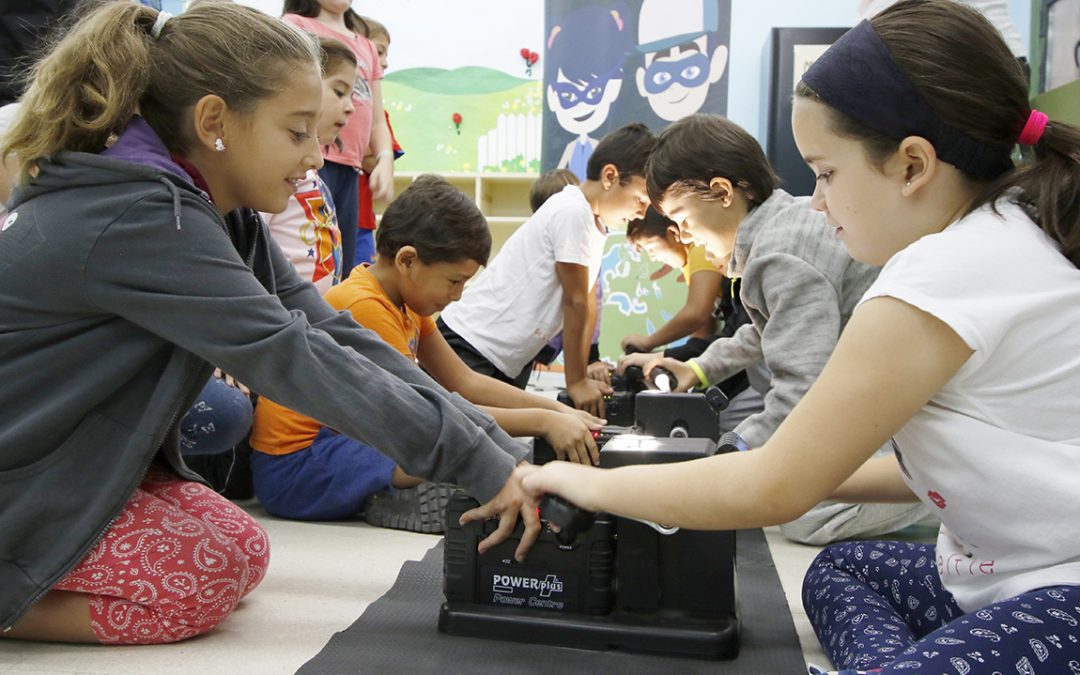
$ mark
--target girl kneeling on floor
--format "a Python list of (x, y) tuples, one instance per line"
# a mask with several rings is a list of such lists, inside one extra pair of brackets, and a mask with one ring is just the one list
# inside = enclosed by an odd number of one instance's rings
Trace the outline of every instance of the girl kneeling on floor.
[[(253, 209), (280, 213), (308, 172), (322, 165), (316, 132), (322, 95), (318, 48), (313, 38), (257, 10), (230, 3), (206, 3), (175, 18), (128, 0), (98, 4), (38, 64), (0, 155), (15, 155), (21, 170), (10, 213), (0, 224), (0, 544), (0, 629), (5, 637), (121, 644), (175, 642), (207, 631), (227, 617), (263, 577), (269, 557), (265, 533), (248, 515), (202, 485), (181, 459), (178, 423), (217, 366), (258, 392), (376, 446), (415, 476), (457, 483), (504, 514), (501, 538), (515, 525), (523, 497), (516, 468), (527, 449), (501, 432), (490, 417), (451, 395), (385, 343), (327, 305), (310, 282), (301, 281)], [(535, 509), (524, 510), (528, 533), (539, 532)], [(390, 419), (424, 420), (403, 432)], [(346, 382), (326, 397), (326, 383)]]
[[(818, 380), (762, 448), (680, 464), (629, 467), (606, 471), (558, 462), (534, 470), (523, 482), (534, 498), (553, 491), (586, 508), (690, 528), (732, 529), (785, 523), (827, 497), (850, 501), (924, 501), (943, 523), (936, 547), (896, 542), (853, 542), (830, 546), (814, 561), (804, 583), (804, 604), (823, 646), (836, 666), (898, 672), (1080, 672), (1080, 421), (1076, 404), (1080, 372), (1080, 131), (1030, 108), (1023, 72), (996, 30), (978, 12), (948, 0), (908, 0), (853, 28), (808, 70), (796, 92), (792, 127), (800, 152), (818, 177), (813, 205), (825, 212), (854, 259), (885, 267), (856, 310)], [(891, 436), (896, 454), (866, 461)], [(1010, 156), (1019, 143), (1023, 160), (1015, 166)]]

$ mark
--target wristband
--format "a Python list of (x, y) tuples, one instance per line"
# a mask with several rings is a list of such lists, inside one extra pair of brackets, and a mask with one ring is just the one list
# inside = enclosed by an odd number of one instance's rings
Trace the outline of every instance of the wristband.
[(394, 156), (393, 150), (383, 150), (376, 153), (375, 157), (377, 162), (384, 156), (388, 157), (392, 160)]
[(696, 361), (692, 360), (686, 362), (688, 366), (692, 369), (699, 379), (701, 388), (710, 386), (708, 379), (701, 367)]

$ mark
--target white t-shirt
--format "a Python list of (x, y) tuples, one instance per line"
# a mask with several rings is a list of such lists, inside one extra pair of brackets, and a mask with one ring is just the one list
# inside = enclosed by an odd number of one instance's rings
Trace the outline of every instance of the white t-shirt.
[(285, 210), (278, 214), (261, 214), (268, 225), (272, 236), (302, 278), (315, 284), (321, 295), (341, 279), (341, 235), (337, 223), (335, 207), (329, 191), (316, 171), (309, 171), (305, 179), (298, 187), (293, 197), (289, 199)]
[(985, 206), (939, 233), (919, 239), (889, 261), (862, 301), (881, 296), (895, 297), (938, 318), (955, 331), (974, 352), (968, 361), (896, 435), (894, 440), (908, 484), (943, 522), (937, 545), (938, 567), (943, 583), (966, 612), (1030, 590), (1051, 585), (1080, 585), (1080, 271), (1061, 255), (1057, 246), (1016, 205), (1002, 201), (998, 206), (1001, 217)]
[(466, 289), (461, 300), (450, 305), (440, 314), (443, 321), (507, 376), (514, 377), (563, 326), (562, 289), (556, 270), (556, 262), (570, 263), (588, 267), (588, 279), (595, 279), (599, 271), (606, 235), (597, 228), (590, 204), (577, 186), (568, 186), (552, 197), (508, 239), (492, 262)]

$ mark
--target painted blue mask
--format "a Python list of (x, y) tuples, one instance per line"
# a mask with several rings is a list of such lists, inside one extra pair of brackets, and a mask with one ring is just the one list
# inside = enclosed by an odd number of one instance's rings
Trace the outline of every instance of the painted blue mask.
[(582, 85), (567, 82), (557, 82), (550, 85), (557, 94), (560, 106), (564, 110), (572, 108), (582, 102), (595, 106), (599, 103), (602, 98), (605, 86), (595, 81)]
[(651, 95), (660, 94), (676, 84), (680, 84), (687, 88), (696, 88), (708, 80), (710, 66), (708, 57), (702, 53), (696, 53), (676, 61), (667, 61), (655, 60), (646, 69), (644, 81), (644, 86), (647, 93)]
[(606, 74), (592, 77), (581, 85), (571, 82), (555, 82), (550, 84), (557, 95), (561, 109), (570, 109), (582, 102), (592, 106), (599, 104), (610, 80), (616, 79), (623, 64), (617, 64)]

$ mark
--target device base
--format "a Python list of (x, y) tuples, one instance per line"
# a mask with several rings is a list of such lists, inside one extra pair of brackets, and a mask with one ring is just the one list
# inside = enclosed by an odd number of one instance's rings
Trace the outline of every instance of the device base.
[(594, 650), (621, 650), (675, 656), (722, 660), (737, 658), (739, 648), (739, 623), (736, 615), (727, 618), (691, 619), (681, 615), (669, 618), (651, 613), (645, 617), (617, 610), (608, 615), (594, 616), (501, 608), (494, 612), (490, 606), (451, 606), (444, 604), (440, 610), (439, 631), (452, 635), (534, 643)]

